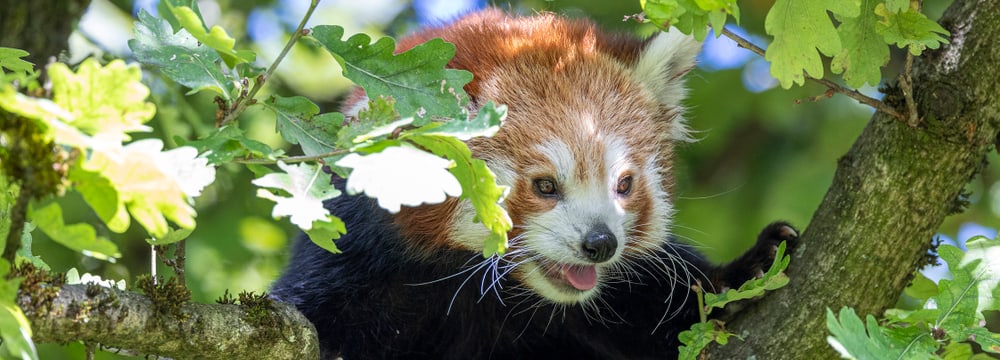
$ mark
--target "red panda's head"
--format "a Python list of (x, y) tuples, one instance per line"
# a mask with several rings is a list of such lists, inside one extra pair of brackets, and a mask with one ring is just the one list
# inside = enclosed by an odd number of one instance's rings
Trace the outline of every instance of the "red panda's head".
[[(492, 10), (469, 15), (446, 27), (424, 31), (401, 41), (401, 50), (436, 37), (456, 44), (457, 54), (449, 66), (470, 71), (476, 76), (466, 87), (475, 107), (489, 101), (508, 106), (508, 118), (496, 135), (467, 142), (475, 157), (485, 160), (497, 176), (498, 183), (511, 187), (504, 204), (515, 226), (510, 232), (510, 249), (504, 257), (513, 277), (527, 289), (553, 302), (565, 304), (584, 303), (593, 298), (606, 282), (626, 279), (631, 259), (651, 255), (667, 241), (673, 211), (671, 165), (675, 142), (689, 140), (680, 103), (685, 94), (681, 77), (691, 68), (700, 45), (691, 38), (675, 32), (661, 33), (645, 41), (603, 33), (590, 22), (564, 19), (551, 14), (517, 18)], [(395, 216), (397, 223), (420, 257), (433, 259), (436, 249), (459, 248), (479, 252), (488, 233), (482, 225), (472, 221), (474, 212), (470, 204), (452, 199), (443, 204), (405, 209)]]

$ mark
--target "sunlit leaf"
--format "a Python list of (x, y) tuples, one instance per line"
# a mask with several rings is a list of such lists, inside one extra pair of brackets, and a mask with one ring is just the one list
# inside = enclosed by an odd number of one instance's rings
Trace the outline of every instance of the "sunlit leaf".
[(453, 162), (406, 144), (401, 146), (389, 147), (379, 152), (366, 155), (350, 154), (338, 161), (336, 165), (353, 169), (346, 185), (347, 192), (352, 195), (362, 193), (377, 200), (380, 206), (394, 213), (399, 211), (402, 205), (415, 206), (422, 204), (433, 204), (443, 202), (447, 196), (458, 196), (462, 194), (462, 188), (458, 181), (447, 170), (453, 166)]
[(783, 88), (790, 88), (792, 84), (803, 85), (805, 78), (803, 71), (816, 78), (822, 78), (824, 73), (821, 53), (828, 56), (834, 56), (841, 52), (842, 44), (828, 11), (838, 15), (843, 19), (856, 17), (859, 13), (859, 0), (836, 1), (818, 0), (777, 0), (766, 16), (765, 27), (767, 33), (774, 36), (774, 40), (767, 49), (765, 57), (771, 64), (771, 73), (781, 84)]
[(318, 115), (319, 109), (315, 103), (301, 96), (289, 97), (273, 96), (263, 103), (277, 115), (277, 127), (283, 138), (293, 144), (299, 144), (305, 154), (310, 156), (330, 153), (337, 148), (338, 133), (344, 121), (344, 115), (337, 113), (329, 113)]
[(484, 241), (484, 256), (489, 256), (495, 253), (502, 254), (507, 250), (507, 232), (512, 226), (511, 219), (500, 203), (506, 196), (508, 187), (497, 185), (495, 176), (482, 160), (472, 158), (469, 149), (464, 143), (453, 137), (449, 136), (426, 134), (404, 135), (406, 140), (411, 141), (432, 152), (437, 155), (451, 160), (455, 165), (449, 169), (451, 173), (461, 186), (461, 197), (470, 201), (476, 212), (476, 221), (480, 221), (491, 232), (491, 236)]
[(325, 222), (329, 217), (329, 211), (324, 208), (323, 201), (339, 196), (340, 192), (330, 183), (330, 175), (324, 172), (320, 166), (306, 163), (298, 164), (286, 164), (278, 161), (278, 167), (285, 172), (268, 174), (253, 181), (253, 184), (261, 187), (277, 189), (285, 192), (289, 196), (279, 195), (263, 189), (258, 189), (258, 196), (268, 199), (276, 203), (271, 215), (276, 218), (289, 216), (293, 224), (306, 231), (311, 230), (314, 223), (318, 221)]
[(137, 131), (148, 131), (151, 129), (143, 124), (152, 118), (155, 113), (155, 104), (145, 101), (150, 92), (148, 88), (141, 83), (141, 69), (135, 65), (126, 65), (122, 60), (115, 60), (102, 67), (95, 59), (89, 58), (81, 64), (76, 72), (71, 71), (65, 64), (55, 63), (46, 68), (52, 83), (53, 102), (74, 115), (67, 123), (91, 135), (101, 135), (109, 139), (128, 139), (126, 133)]
[(790, 262), (790, 257), (785, 255), (786, 242), (782, 242), (779, 246), (775, 254), (775, 260), (764, 275), (759, 278), (749, 280), (743, 284), (737, 289), (730, 289), (720, 294), (716, 294), (708, 292), (704, 293), (705, 299), (705, 306), (708, 308), (722, 308), (729, 303), (735, 301), (753, 298), (764, 294), (765, 291), (773, 290), (786, 286), (790, 279), (783, 272), (787, 267)]
[(314, 221), (311, 229), (304, 231), (313, 243), (332, 253), (341, 253), (335, 244), (334, 240), (337, 239), (347, 231), (345, 224), (337, 217), (330, 216), (326, 221)]
[(217, 25), (207, 31), (200, 15), (191, 8), (186, 6), (169, 6), (171, 12), (177, 20), (180, 26), (186, 30), (196, 39), (201, 43), (217, 51), (218, 53), (230, 68), (234, 67), (237, 64), (255, 61), (255, 52), (244, 50), (234, 50), (235, 40), (221, 27)]
[(872, 86), (878, 85), (882, 78), (881, 69), (890, 59), (889, 48), (881, 36), (876, 33), (875, 29), (878, 19), (874, 11), (877, 0), (862, 0), (861, 13), (855, 17), (842, 17), (840, 25), (837, 29), (842, 45), (841, 51), (834, 56), (830, 64), (831, 72), (842, 75), (847, 85), (857, 88), (862, 86), (866, 83)]

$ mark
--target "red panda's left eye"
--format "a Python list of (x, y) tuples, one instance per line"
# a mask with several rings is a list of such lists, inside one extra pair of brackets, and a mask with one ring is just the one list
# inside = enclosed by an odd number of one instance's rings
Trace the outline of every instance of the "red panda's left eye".
[(632, 185), (632, 177), (629, 175), (625, 175), (619, 179), (616, 188), (616, 192), (620, 195), (627, 195), (630, 193)]

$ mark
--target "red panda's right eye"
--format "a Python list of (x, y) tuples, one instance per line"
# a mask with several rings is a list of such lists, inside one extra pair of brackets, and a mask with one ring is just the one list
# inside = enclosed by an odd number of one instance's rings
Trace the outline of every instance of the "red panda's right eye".
[(535, 188), (538, 193), (544, 196), (551, 196), (557, 194), (557, 189), (555, 184), (553, 180), (549, 179), (535, 179), (534, 184)]

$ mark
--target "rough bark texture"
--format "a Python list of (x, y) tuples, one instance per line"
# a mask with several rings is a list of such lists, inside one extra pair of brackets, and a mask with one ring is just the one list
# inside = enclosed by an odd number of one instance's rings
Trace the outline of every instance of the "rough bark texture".
[(270, 310), (238, 305), (185, 303), (175, 312), (164, 312), (143, 295), (95, 286), (79, 285), (65, 285), (51, 302), (38, 303), (38, 297), (19, 296), (19, 306), (25, 310), (34, 330), (33, 340), (37, 342), (62, 342), (82, 341), (127, 350), (132, 353), (151, 354), (173, 358), (228, 359), (315, 359), (319, 357), (318, 341), (312, 324), (291, 305), (275, 302)]
[(42, 68), (48, 61), (49, 57), (58, 56), (60, 52), (68, 49), (68, 39), (76, 24), (91, 0), (37, 0), (25, 1), (15, 0), (13, 1), (0, 1), (0, 46), (23, 49), (31, 54), (25, 59), (35, 64), (37, 68)]
[(984, 157), (993, 147), (1000, 123), (1000, 84), (996, 76), (1000, 61), (1000, 47), (994, 46), (1000, 34), (1000, 0), (956, 0), (940, 21), (952, 34), (952, 44), (916, 60), (914, 67), (915, 95), (922, 121), (916, 129), (881, 114), (876, 114), (848, 153), (840, 159), (833, 183), (802, 237), (801, 244), (789, 268), (790, 284), (754, 305), (728, 324), (730, 331), (747, 336), (745, 341), (711, 349), (710, 359), (824, 359), (837, 357), (826, 342), (825, 310), (851, 306), (859, 313), (879, 314), (894, 304), (930, 245), (932, 237), (945, 217), (960, 207), (959, 195), (965, 185), (984, 165)]

